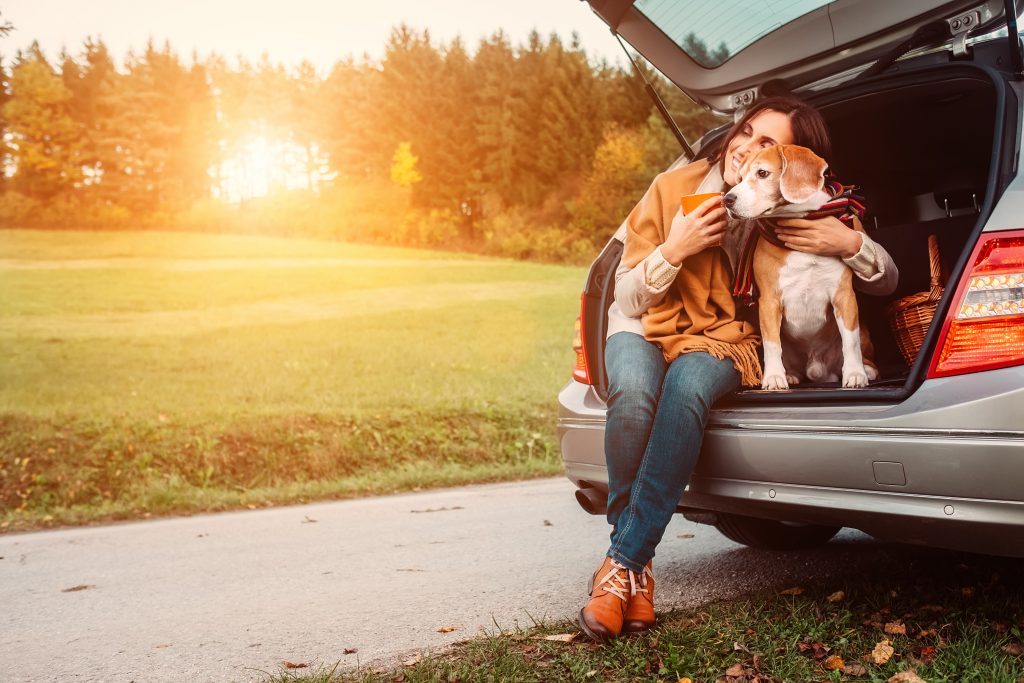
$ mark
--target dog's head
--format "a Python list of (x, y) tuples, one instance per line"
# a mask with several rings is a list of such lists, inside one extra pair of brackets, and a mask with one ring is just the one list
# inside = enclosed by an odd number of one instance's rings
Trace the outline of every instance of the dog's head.
[(828, 166), (826, 162), (809, 149), (801, 146), (780, 144), (762, 149), (748, 157), (737, 172), (738, 182), (723, 198), (724, 205), (733, 217), (752, 218), (778, 213), (794, 213), (817, 209), (830, 198), (823, 190), (825, 172)]

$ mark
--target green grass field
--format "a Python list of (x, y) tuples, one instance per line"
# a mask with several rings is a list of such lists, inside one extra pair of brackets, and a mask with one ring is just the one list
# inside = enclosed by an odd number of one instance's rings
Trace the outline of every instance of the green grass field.
[(0, 495), (0, 522), (4, 529), (275, 503), (559, 472), (554, 436), (555, 394), (568, 377), (573, 359), (570, 342), (584, 270), (444, 253), (271, 238), (161, 233), (0, 231)]

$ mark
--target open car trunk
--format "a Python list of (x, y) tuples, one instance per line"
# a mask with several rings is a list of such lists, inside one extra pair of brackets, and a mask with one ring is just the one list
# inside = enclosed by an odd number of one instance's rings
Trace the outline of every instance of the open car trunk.
[[(830, 127), (834, 150), (829, 164), (843, 182), (861, 186), (869, 211), (864, 225), (869, 235), (888, 250), (900, 270), (899, 287), (890, 297), (859, 296), (861, 322), (870, 328), (881, 377), (862, 390), (840, 389), (838, 384), (802, 384), (785, 393), (745, 389), (731, 399), (738, 403), (877, 400), (899, 400), (913, 391), (923, 378), (937, 335), (965, 261), (995, 203), (1015, 172), (1017, 141), (998, 138), (994, 132), (1019, 129), (1008, 117), (1017, 117), (1017, 97), (1001, 72), (969, 62), (948, 64), (942, 56), (942, 63), (902, 69), (890, 74), (847, 83), (831, 91), (804, 96), (822, 112)], [(891, 330), (885, 308), (895, 299), (929, 289), (928, 235), (937, 236), (945, 291), (923, 346), (912, 366), (904, 361)], [(621, 256), (622, 243), (613, 238), (592, 267), (584, 294), (587, 342), (595, 388), (606, 399), (607, 385), (603, 354), (608, 309), (614, 293), (614, 272)], [(721, 130), (706, 135), (698, 156), (712, 154), (721, 138)], [(990, 63), (999, 63), (998, 55), (992, 54)]]

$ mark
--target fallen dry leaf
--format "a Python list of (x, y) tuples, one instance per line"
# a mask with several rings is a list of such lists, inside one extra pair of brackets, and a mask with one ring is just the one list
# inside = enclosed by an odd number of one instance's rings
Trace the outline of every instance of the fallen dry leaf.
[(684, 677), (678, 679), (677, 683), (692, 683), (692, 680), (688, 677)]
[(415, 656), (401, 663), (405, 666), (413, 666), (419, 663), (422, 659), (421, 653), (417, 653)]
[(893, 622), (889, 622), (884, 625), (884, 630), (886, 634), (893, 635), (906, 635), (906, 626), (901, 622), (895, 621)]
[(937, 630), (934, 628), (926, 628), (928, 629), (923, 629), (917, 634), (916, 638), (921, 639), (937, 636)]
[(828, 654), (830, 648), (826, 647), (823, 643), (817, 642), (810, 643), (801, 641), (797, 643), (800, 653), (812, 657), (816, 660), (823, 660)]
[(897, 673), (888, 679), (887, 683), (928, 683), (917, 675), (915, 670), (911, 669)]
[(783, 590), (779, 593), (782, 595), (792, 596), (796, 596), (800, 595), (804, 592), (802, 588), (798, 587), (794, 587), (787, 589)]
[(283, 666), (288, 669), (293, 669), (306, 668), (310, 665), (307, 663), (295, 663), (285, 660), (282, 663)]
[(742, 663), (736, 663), (728, 668), (725, 673), (726, 676), (730, 676), (737, 677), (744, 675), (744, 667)]
[(922, 646), (915, 656), (925, 665), (930, 664), (934, 659), (936, 655), (936, 646)]
[(345, 655), (354, 654), (358, 652), (358, 648), (344, 648), (343, 650), (343, 654)]
[(442, 633), (449, 633), (457, 630), (457, 627), (451, 626), (445, 626), (437, 629), (437, 632)]
[(875, 664), (882, 665), (886, 664), (891, 658), (895, 652), (890, 640), (885, 639), (876, 644), (870, 655), (872, 660)]
[(1010, 643), (1002, 646), (1001, 650), (1006, 653), (1012, 656), (1017, 657), (1024, 655), (1024, 645), (1017, 643)]
[(578, 636), (580, 632), (570, 633), (544, 636), (542, 639), (544, 640), (568, 643), (572, 643)]
[(923, 612), (936, 614), (940, 614), (946, 612), (946, 608), (940, 605), (934, 604), (927, 604), (917, 608), (918, 611)]
[(832, 655), (825, 659), (823, 663), (824, 669), (828, 671), (837, 671), (845, 669), (845, 664), (841, 657), (837, 655)]
[(83, 584), (60, 590), (65, 593), (76, 592), (96, 588), (96, 586), (91, 584)]
[(851, 663), (844, 666), (843, 673), (848, 676), (853, 676), (855, 677), (867, 675), (867, 668), (858, 663)]
[(973, 586), (964, 586), (961, 590), (962, 595), (967, 598), (974, 597), (976, 591)]
[(300, 523), (316, 523), (319, 521), (317, 520), (312, 518), (307, 515), (305, 515), (303, 521), (302, 519)]
[(845, 592), (840, 590), (833, 593), (826, 598), (829, 603), (835, 603), (842, 602), (845, 598)]

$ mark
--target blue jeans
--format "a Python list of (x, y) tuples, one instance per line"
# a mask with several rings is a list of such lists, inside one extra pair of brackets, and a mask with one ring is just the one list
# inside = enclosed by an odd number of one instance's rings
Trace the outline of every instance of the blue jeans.
[(670, 364), (666, 362), (659, 347), (635, 333), (619, 332), (608, 339), (605, 360), (609, 383), (609, 394), (605, 440), (605, 453), (609, 476), (609, 489), (607, 518), (612, 527), (609, 556), (635, 572), (640, 572), (652, 557), (696, 465), (710, 408), (715, 401), (739, 386), (741, 377), (730, 360), (720, 360), (702, 351), (682, 354)]

